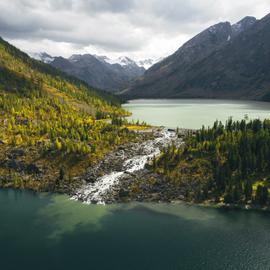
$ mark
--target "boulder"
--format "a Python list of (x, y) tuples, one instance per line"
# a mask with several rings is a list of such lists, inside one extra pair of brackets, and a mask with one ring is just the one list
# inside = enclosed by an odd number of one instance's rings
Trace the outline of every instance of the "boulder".
[(34, 164), (29, 164), (28, 166), (27, 164), (26, 170), (28, 174), (40, 174), (42, 172), (38, 166)]
[(129, 191), (124, 189), (120, 189), (119, 193), (119, 197), (121, 198), (130, 196), (129, 195)]

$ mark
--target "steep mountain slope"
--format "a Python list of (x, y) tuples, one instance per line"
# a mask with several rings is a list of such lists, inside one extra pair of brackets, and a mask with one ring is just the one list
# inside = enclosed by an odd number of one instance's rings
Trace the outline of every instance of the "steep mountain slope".
[(215, 98), (226, 98), (267, 99), (270, 79), (269, 73), (270, 57), (270, 22), (269, 15), (259, 21), (252, 17), (247, 17), (231, 27), (230, 23), (221, 23), (211, 27), (201, 33), (182, 46), (176, 53), (149, 69), (142, 78), (139, 79), (121, 94), (128, 98), (147, 97), (153, 97), (186, 98), (190, 97)]
[(134, 61), (127, 57), (120, 57), (116, 59), (109, 59), (108, 57), (88, 54), (80, 55), (73, 55), (68, 59), (61, 57), (52, 57), (44, 52), (39, 54), (32, 54), (31, 56), (38, 60), (51, 64), (52, 66), (61, 70), (86, 82), (87, 84), (97, 88), (106, 90), (112, 92), (118, 91), (123, 88), (126, 87), (128, 82), (133, 79), (143, 75), (145, 71), (144, 67), (141, 64), (140, 66)]
[(270, 86), (270, 72), (269, 68), (270, 62), (270, 16), (267, 16), (255, 24), (250, 28), (234, 38), (220, 50), (213, 52), (209, 57), (202, 60), (192, 67), (181, 85), (178, 85), (177, 94), (184, 95), (196, 95), (203, 91), (202, 97), (238, 98), (262, 100), (269, 100)]
[(115, 125), (110, 123), (107, 119), (129, 114), (123, 110), (116, 99), (110, 95), (90, 88), (84, 83), (59, 71), (48, 65), (32, 59), (0, 38), (0, 164), (0, 187), (25, 187), (37, 190), (48, 190), (67, 191), (75, 185), (80, 174), (85, 173), (86, 168), (90, 166), (117, 145), (131, 139), (134, 135), (121, 127), (119, 123)]

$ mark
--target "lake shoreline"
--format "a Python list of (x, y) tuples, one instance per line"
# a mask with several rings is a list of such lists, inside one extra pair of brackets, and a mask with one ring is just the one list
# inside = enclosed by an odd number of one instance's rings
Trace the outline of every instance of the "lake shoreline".
[(144, 121), (154, 126), (164, 126), (172, 128), (180, 127), (179, 128), (199, 129), (203, 125), (206, 127), (211, 126), (216, 120), (224, 122), (231, 116), (234, 120), (243, 120), (247, 114), (250, 119), (258, 119), (256, 118), (264, 119), (268, 117), (270, 109), (270, 103), (266, 102), (247, 100), (214, 99), (135, 99), (123, 104), (124, 108), (132, 112), (132, 116), (128, 118), (135, 121), (139, 120)]
[(189, 130), (177, 130), (167, 129), (163, 127), (152, 127), (145, 130), (136, 131), (139, 135), (146, 140), (140, 140), (136, 143), (132, 142), (120, 146), (112, 152), (108, 153), (95, 167), (89, 168), (89, 171), (82, 177), (83, 184), (80, 188), (71, 193), (71, 196), (75, 199), (90, 203), (108, 203), (119, 202), (129, 194), (133, 193), (134, 184), (138, 179), (142, 175), (146, 172), (150, 172), (144, 167), (151, 159), (158, 156), (162, 148), (173, 143), (179, 145), (183, 143), (183, 138), (188, 131)]
[[(146, 166), (137, 171), (131, 172), (125, 171), (120, 181), (110, 186), (110, 190), (105, 195), (103, 204), (113, 204), (139, 202), (140, 203), (170, 203), (174, 204), (179, 203), (209, 208), (224, 209), (232, 210), (237, 209), (247, 211), (255, 211), (270, 212), (270, 207), (248, 204), (235, 204), (215, 203), (214, 201), (196, 202), (184, 199), (186, 190), (181, 188), (175, 191), (176, 187), (167, 182), (164, 176), (153, 172), (147, 169), (147, 161)], [(146, 139), (150, 141), (160, 137), (161, 132), (165, 130), (173, 134), (177, 132), (177, 136), (180, 140), (179, 142), (184, 143), (184, 139), (187, 133), (194, 132), (197, 130), (187, 129), (169, 129), (162, 127), (151, 127), (145, 130), (136, 131), (140, 134), (140, 139), (138, 143), (128, 143), (119, 147), (106, 155), (95, 167), (91, 167), (86, 173), (78, 177), (75, 184), (69, 186), (66, 182), (64, 186), (59, 187), (54, 190), (43, 190), (40, 192), (47, 192), (51, 194), (64, 194), (74, 198), (75, 194), (86, 185), (90, 183), (95, 183), (102, 174), (108, 174), (113, 171), (119, 171), (124, 160), (120, 158), (121, 154), (126, 151), (126, 156), (125, 160), (137, 155), (142, 150), (138, 149), (135, 153), (131, 146), (136, 147)], [(142, 190), (138, 193), (135, 184), (142, 184)], [(86, 203), (85, 199), (79, 196), (75, 199)], [(93, 200), (93, 201), (87, 203), (97, 204), (101, 202)], [(15, 188), (11, 186), (7, 186), (4, 188)], [(153, 189), (153, 181), (155, 181), (154, 186), (154, 192)], [(34, 193), (40, 193), (37, 191), (33, 190)]]
[[(263, 206), (252, 204), (232, 204), (218, 203), (209, 200), (204, 202), (194, 202), (185, 199), (185, 194), (186, 190), (181, 188), (175, 191), (176, 187), (167, 182), (164, 176), (153, 172), (147, 169), (147, 162), (145, 167), (135, 172), (126, 172), (116, 185), (112, 185), (105, 197), (104, 204), (113, 204), (137, 202), (142, 203), (170, 203), (174, 204), (178, 202), (190, 205), (199, 206), (208, 208), (225, 209), (232, 210), (236, 209), (248, 211), (257, 211), (270, 212), (270, 207)], [(183, 144), (187, 132), (194, 132), (197, 130), (183, 129), (178, 129), (178, 136)], [(147, 130), (138, 132), (142, 133), (147, 132), (155, 132), (159, 133), (165, 127), (152, 127)], [(143, 185), (143, 191), (138, 194), (134, 186), (137, 181)], [(153, 181), (157, 181), (159, 186), (153, 193)], [(177, 129), (165, 129), (170, 132), (177, 133)], [(76, 198), (84, 202), (86, 201), (82, 198)], [(88, 202), (89, 203), (99, 203), (98, 201)], [(121, 147), (122, 151), (126, 147)]]
[[(215, 209), (230, 210), (250, 211), (263, 212), (269, 212), (270, 214), (270, 207), (261, 206), (257, 205), (247, 204), (227, 204), (223, 203), (205, 202), (200, 202), (200, 203), (184, 201), (180, 201), (179, 202), (184, 203), (191, 206), (197, 206), (205, 208)], [(177, 203), (177, 200), (176, 202), (172, 201), (171, 203)]]
[[(248, 205), (238, 204), (227, 204), (219, 203), (203, 202), (197, 203), (184, 200), (159, 201), (147, 200), (143, 201), (139, 200), (129, 200), (127, 201), (117, 201), (104, 204), (101, 204), (101, 206), (116, 205), (120, 205), (127, 204), (125, 205), (136, 203), (151, 204), (162, 205), (160, 204), (177, 205), (184, 205), (188, 206), (201, 207), (207, 209), (232, 210), (237, 210), (247, 212), (270, 213), (270, 207), (263, 207), (256, 205), (252, 205), (246, 204)], [(36, 191), (32, 189), (19, 189), (12, 187), (3, 187), (5, 188), (0, 188), (0, 190), (9, 190), (29, 192), (35, 195), (43, 194), (47, 196), (60, 195), (66, 195), (71, 200), (73, 200), (70, 193), (57, 192), (49, 191), (41, 191), (43, 192)], [(85, 204), (85, 202), (78, 200), (76, 200), (78, 203)], [(87, 204), (90, 205), (95, 205), (94, 203), (92, 204)]]

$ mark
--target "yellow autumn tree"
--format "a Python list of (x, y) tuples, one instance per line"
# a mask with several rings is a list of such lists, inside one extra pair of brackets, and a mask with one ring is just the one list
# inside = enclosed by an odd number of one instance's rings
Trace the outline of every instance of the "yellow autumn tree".
[(21, 135), (19, 134), (20, 135), (16, 135), (15, 138), (15, 145), (19, 145), (23, 143), (23, 140)]
[(55, 141), (55, 146), (58, 151), (61, 151), (62, 149), (62, 144), (58, 139), (58, 137)]

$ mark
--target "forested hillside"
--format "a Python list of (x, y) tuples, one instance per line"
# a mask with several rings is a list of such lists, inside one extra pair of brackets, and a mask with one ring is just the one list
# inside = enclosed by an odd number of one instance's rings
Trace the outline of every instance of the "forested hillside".
[(92, 89), (82, 82), (66, 75), (47, 65), (32, 59), (0, 38), (0, 186), (26, 187), (36, 190), (61, 190), (63, 186), (72, 185), (73, 180), (88, 167), (99, 159), (108, 151), (117, 145), (131, 139), (134, 139), (135, 135), (119, 125), (110, 124), (109, 119), (121, 117), (129, 114), (120, 107), (119, 101), (107, 93)]
[(176, 190), (185, 190), (185, 199), (189, 201), (203, 202), (208, 200), (218, 202), (241, 204), (248, 204), (269, 205), (270, 171), (270, 120), (255, 120), (249, 121), (245, 120), (233, 122), (230, 118), (225, 125), (217, 121), (212, 128), (203, 128), (194, 134), (190, 134), (186, 140), (186, 145), (178, 149), (173, 145), (163, 150), (162, 155), (153, 161), (152, 170), (166, 177), (167, 181), (174, 185)]

